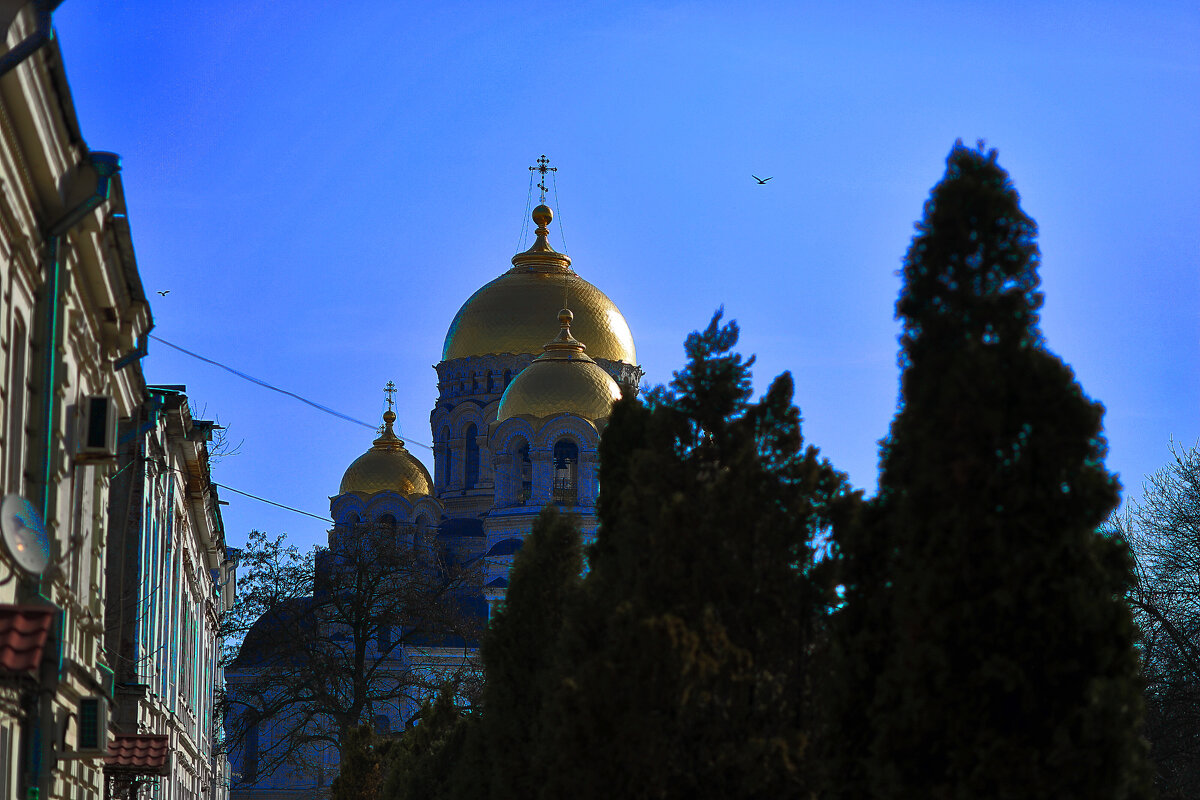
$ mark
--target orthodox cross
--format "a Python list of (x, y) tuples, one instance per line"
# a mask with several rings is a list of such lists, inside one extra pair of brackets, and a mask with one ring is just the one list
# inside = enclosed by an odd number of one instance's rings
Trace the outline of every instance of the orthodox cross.
[(536, 171), (540, 173), (540, 179), (538, 185), (540, 192), (540, 203), (544, 204), (547, 190), (545, 183), (545, 177), (548, 172), (552, 173), (557, 171), (557, 167), (550, 167), (548, 158), (543, 154), (537, 161), (537, 166), (528, 167), (531, 172)]
[(389, 381), (385, 388), (385, 393), (387, 396), (388, 410), (391, 411), (393, 406), (393, 397), (397, 390), (393, 381)]

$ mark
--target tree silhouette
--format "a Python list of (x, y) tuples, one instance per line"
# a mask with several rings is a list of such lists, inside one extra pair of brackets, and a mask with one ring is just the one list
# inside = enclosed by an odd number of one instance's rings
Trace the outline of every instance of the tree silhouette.
[(1085, 396), (1069, 367), (1046, 349), (1039, 328), (1037, 225), (1021, 210), (1017, 194), (993, 150), (969, 149), (958, 142), (949, 154), (945, 177), (933, 190), (904, 263), (904, 286), (896, 308), (903, 325), (901, 406), (883, 447), (879, 494), (865, 514), (836, 535), (846, 589), (846, 606), (837, 621), (833, 727), (832, 796), (887, 798), (1125, 798), (1146, 796), (1146, 750), (1138, 735), (1141, 707), (1134, 629), (1122, 597), (1130, 579), (1127, 551), (1119, 540), (1096, 533), (1118, 500), (1118, 481), (1103, 467), (1102, 407)]

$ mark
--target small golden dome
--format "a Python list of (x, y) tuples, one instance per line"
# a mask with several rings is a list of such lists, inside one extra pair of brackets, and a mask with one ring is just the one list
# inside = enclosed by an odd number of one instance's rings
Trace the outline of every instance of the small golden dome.
[(579, 277), (570, 267), (571, 258), (550, 248), (547, 240), (552, 212), (542, 204), (533, 211), (537, 240), (530, 249), (513, 257), (513, 268), (476, 291), (461, 307), (451, 323), (444, 344), (442, 361), (493, 354), (536, 354), (541, 352), (545, 334), (544, 322), (563, 304), (564, 288), (569, 291), (570, 302), (576, 313), (574, 328), (595, 357), (637, 365), (632, 335), (625, 320), (613, 302), (599, 289)]
[(519, 416), (541, 419), (564, 413), (573, 414), (594, 423), (609, 416), (614, 402), (620, 398), (622, 392), (609, 374), (584, 352), (584, 346), (571, 335), (572, 312), (566, 308), (559, 312), (560, 332), (557, 338), (544, 346), (544, 353), (516, 376), (502, 395), (497, 411), (497, 423)]
[(424, 465), (405, 449), (403, 441), (396, 436), (392, 427), (397, 415), (389, 409), (383, 416), (385, 427), (383, 433), (374, 441), (372, 447), (349, 466), (342, 479), (338, 495), (352, 493), (368, 496), (385, 491), (395, 491), (410, 500), (420, 496), (431, 494), (432, 481)]

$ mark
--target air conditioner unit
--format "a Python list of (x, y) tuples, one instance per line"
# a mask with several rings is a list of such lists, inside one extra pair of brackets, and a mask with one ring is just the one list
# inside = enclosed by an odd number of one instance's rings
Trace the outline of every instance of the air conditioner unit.
[(106, 395), (89, 395), (84, 399), (83, 410), (82, 430), (76, 456), (77, 460), (87, 462), (104, 462), (115, 461), (117, 456), (117, 411), (114, 399)]

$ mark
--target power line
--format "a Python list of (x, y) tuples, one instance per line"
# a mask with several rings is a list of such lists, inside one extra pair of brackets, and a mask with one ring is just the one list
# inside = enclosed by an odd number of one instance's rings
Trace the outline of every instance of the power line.
[[(234, 375), (259, 386), (288, 396), (319, 410), (346, 421), (363, 426), (378, 433), (379, 427), (337, 411), (290, 391), (283, 389), (263, 380), (254, 377), (227, 365), (201, 355), (163, 339), (153, 334), (148, 334), (151, 338), (178, 351), (209, 364), (220, 368)], [(404, 439), (406, 441), (432, 451), (431, 446), (419, 441)]]
[(231, 491), (249, 498), (253, 499), (287, 510), (320, 520), (328, 523), (333, 521), (330, 518), (324, 517), (264, 498), (214, 481), (212, 485)]
[[(330, 518), (321, 516), (249, 493), (215, 481), (210, 481), (211, 485), (220, 488), (287, 510), (317, 519), (326, 522), (333, 522)], [(170, 466), (165, 462), (143, 457), (144, 462), (153, 464), (160, 472), (170, 472), (181, 476), (186, 480), (190, 475), (183, 470)], [(130, 463), (118, 470), (118, 473), (137, 462), (131, 459)]]

